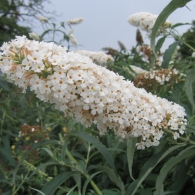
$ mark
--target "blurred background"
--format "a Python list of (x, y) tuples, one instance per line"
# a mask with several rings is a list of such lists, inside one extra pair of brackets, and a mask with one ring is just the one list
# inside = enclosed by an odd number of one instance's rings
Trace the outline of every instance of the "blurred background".
[[(22, 26), (30, 27), (30, 31), (37, 33), (39, 35), (43, 33), (43, 28), (41, 22), (35, 19), (40, 15), (49, 18), (49, 22), (52, 22), (59, 26), (60, 22), (65, 22), (70, 19), (82, 17), (84, 20), (81, 24), (75, 25), (73, 34), (76, 38), (79, 46), (76, 48), (92, 51), (99, 51), (104, 47), (111, 47), (119, 50), (119, 47), (117, 41), (121, 41), (127, 49), (130, 49), (137, 44), (135, 39), (136, 33), (136, 27), (131, 26), (127, 21), (129, 16), (137, 12), (148, 12), (158, 15), (171, 0), (156, 1), (152, 0), (129, 0), (131, 1), (123, 0), (97, 0), (99, 1), (91, 0), (54, 0), (56, 1), (38, 0), (36, 4), (35, 1), (21, 1), (27, 6), (18, 6), (18, 0), (10, 1), (12, 0), (1, 0), (0, 7), (0, 26), (1, 24), (0, 32), (2, 37), (6, 29), (7, 15), (4, 17), (6, 13), (12, 14), (12, 24), (9, 28), (14, 29), (13, 18), (15, 18), (16, 22)], [(186, 5), (189, 7), (183, 7), (175, 11), (168, 19), (174, 24), (179, 22), (182, 23), (191, 23), (195, 18), (195, 2), (192, 1)], [(190, 25), (186, 25), (177, 28), (180, 34), (181, 34), (191, 27)], [(173, 40), (171, 39), (167, 39), (162, 49), (165, 50)], [(149, 44), (149, 40), (143, 31), (143, 36), (145, 39), (145, 43)], [(13, 16), (13, 2), (15, 4), (17, 11)], [(8, 35), (11, 32), (7, 31), (3, 40), (9, 39)], [(28, 16), (28, 21), (22, 18)], [(21, 15), (22, 11), (26, 14)], [(33, 9), (29, 9), (32, 5)], [(31, 12), (34, 8), (35, 12)], [(51, 14), (54, 10), (55, 14)], [(22, 34), (21, 30), (18, 34)], [(17, 36), (17, 31), (14, 32)], [(31, 21), (29, 23), (29, 17)], [(57, 35), (55, 38), (58, 39)], [(65, 29), (66, 33), (67, 29)]]
[[(54, 9), (59, 16), (55, 19), (58, 21), (66, 21), (74, 18), (83, 17), (84, 21), (79, 25), (75, 25), (75, 29), (74, 34), (77, 39), (78, 43), (82, 45), (79, 49), (83, 49), (91, 51), (99, 51), (103, 47), (112, 47), (118, 49), (119, 47), (117, 43), (118, 39), (120, 41), (129, 49), (134, 45), (136, 45), (135, 37), (136, 35), (136, 27), (131, 26), (127, 21), (129, 16), (137, 12), (149, 12), (158, 15), (171, 0), (156, 1), (152, 0), (129, 0), (131, 1), (123, 0), (106, 0), (97, 0), (99, 1), (91, 0), (56, 0), (46, 5), (46, 9), (50, 10)], [(191, 23), (195, 18), (195, 2), (191, 0), (191, 2), (187, 4), (189, 8), (185, 7), (181, 8), (176, 11), (168, 18), (173, 24), (181, 22), (182, 23)], [(177, 28), (181, 34), (185, 32), (191, 26), (188, 25)], [(166, 49), (172, 40), (168, 39), (162, 49)], [(41, 31), (37, 27), (33, 28), (35, 32), (39, 33)], [(146, 38), (146, 43), (150, 43), (144, 32), (142, 37)]]

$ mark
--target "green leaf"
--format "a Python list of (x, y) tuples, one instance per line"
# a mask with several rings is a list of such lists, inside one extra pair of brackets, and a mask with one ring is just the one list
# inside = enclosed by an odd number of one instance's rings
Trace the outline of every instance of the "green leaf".
[(161, 38), (160, 38), (157, 43), (155, 47), (155, 51), (158, 52), (161, 48), (166, 38), (166, 36), (165, 36)]
[(106, 189), (102, 190), (103, 195), (121, 195), (121, 193), (115, 190), (115, 191), (111, 189)]
[(10, 138), (7, 136), (3, 136), (1, 137), (3, 144), (4, 145), (0, 145), (0, 152), (8, 161), (11, 165), (15, 167), (16, 166), (16, 162), (14, 158), (12, 156), (12, 152), (10, 146)]
[(173, 43), (169, 46), (168, 50), (167, 48), (166, 50), (163, 57), (163, 61), (161, 66), (163, 67), (161, 68), (168, 68), (169, 66), (169, 62), (171, 61), (172, 55), (173, 55), (176, 48), (179, 43), (178, 41)]
[(2, 195), (8, 195), (12, 194), (12, 190), (10, 190), (8, 191), (1, 194)]
[(172, 30), (173, 29), (179, 26), (188, 25), (192, 25), (189, 23), (177, 23), (171, 26)]
[(133, 161), (134, 153), (136, 146), (137, 138), (131, 138), (133, 137), (129, 138), (128, 137), (127, 144), (127, 157), (128, 165), (130, 176), (132, 179), (132, 180), (136, 180), (133, 178), (132, 171)]
[(70, 195), (73, 190), (78, 186), (76, 185), (65, 195)]
[(66, 154), (65, 153), (67, 146), (67, 142), (65, 140), (62, 147), (61, 158), (61, 160), (64, 161), (65, 159)]
[(35, 149), (42, 147), (44, 145), (49, 145), (47, 144), (51, 145), (54, 144), (58, 145), (62, 144), (58, 141), (54, 140), (45, 140), (41, 141), (33, 145), (32, 148), (21, 157), (19, 162), (17, 166), (13, 172), (13, 175), (12, 182), (15, 184), (16, 175), (19, 168), (22, 163), (22, 162), (27, 156), (28, 155)]
[(46, 194), (37, 189), (33, 188), (29, 186), (28, 185), (29, 188), (40, 193), (42, 195), (46, 195)]
[(152, 190), (149, 188), (144, 189), (146, 188), (139, 190), (139, 194), (142, 195), (152, 195)]
[(183, 160), (195, 154), (195, 150), (191, 148), (195, 147), (195, 146), (190, 146), (192, 147), (189, 147), (182, 151), (176, 156), (171, 158), (165, 163), (160, 172), (160, 173), (157, 178), (156, 183), (156, 190), (154, 194), (155, 195), (164, 195), (163, 184), (165, 179), (167, 175), (171, 170), (174, 166)]
[(114, 161), (112, 157), (105, 146), (98, 140), (93, 136), (88, 134), (89, 133), (83, 132), (75, 132), (70, 134), (72, 135), (70, 136), (74, 136), (84, 140), (85, 141), (86, 141), (94, 145), (100, 152), (104, 157), (105, 158), (107, 162), (115, 172), (116, 174), (117, 172), (116, 168), (114, 162)]
[(27, 101), (28, 101), (30, 96), (31, 90), (30, 92), (30, 87), (28, 86), (25, 92), (25, 96)]
[[(0, 87), (6, 91), (9, 91), (9, 87), (6, 80), (0, 75)], [(0, 72), (0, 74), (1, 74), (1, 73)]]
[(148, 160), (144, 165), (141, 170), (139, 178), (137, 179), (129, 185), (126, 191), (125, 195), (134, 195), (138, 188), (145, 179), (155, 167), (160, 161), (172, 152), (177, 149), (181, 147), (183, 147), (187, 144), (180, 144), (182, 145), (177, 145), (170, 148), (162, 151), (156, 154), (150, 158)]
[(97, 169), (102, 171), (106, 173), (109, 177), (112, 182), (114, 182), (117, 187), (121, 190), (121, 194), (124, 194), (125, 190), (124, 184), (120, 177), (116, 175), (114, 171), (110, 168), (105, 166), (98, 166)]
[(154, 54), (155, 52), (155, 41), (158, 30), (163, 23), (165, 22), (169, 15), (177, 9), (184, 6), (189, 2), (192, 0), (172, 0), (162, 11), (159, 15), (152, 30), (151, 37), (151, 45), (150, 43), (152, 50), (153, 48)]
[(195, 108), (195, 104), (193, 96), (193, 90), (192, 86), (194, 81), (195, 81), (195, 68), (190, 70), (189, 70), (186, 76), (185, 87), (185, 91), (188, 98), (193, 107), (193, 111)]
[(49, 29), (45, 31), (40, 35), (40, 40), (43, 40), (43, 37), (50, 32), (54, 31), (52, 30), (54, 29)]
[(45, 145), (61, 145), (61, 143), (59, 141), (55, 140), (44, 140), (42, 141), (41, 141), (33, 145), (32, 148), (25, 154), (27, 155), (33, 151), (34, 150), (38, 148), (40, 148)]
[[(31, 174), (28, 178), (29, 179), (40, 170), (45, 167), (53, 165), (59, 165), (59, 162), (50, 161), (52, 162), (47, 162), (43, 164), (42, 164), (37, 167), (36, 168)], [(46, 173), (45, 172), (45, 174), (46, 174)]]
[(189, 171), (189, 166), (187, 165), (186, 164), (184, 160), (183, 162), (179, 163), (176, 167), (173, 172), (173, 181), (174, 181), (171, 186), (169, 190), (173, 191), (171, 195), (178, 195), (181, 189), (185, 187), (187, 180), (189, 180), (190, 176), (188, 174), (187, 176), (188, 169)]
[(46, 194), (47, 195), (53, 195), (59, 186), (70, 177), (75, 175), (79, 174), (79, 172), (73, 171), (68, 171), (70, 172), (65, 172), (61, 174), (60, 174), (47, 183), (41, 190), (41, 192)]
[(61, 22), (60, 25), (65, 28), (65, 26), (64, 22)]
[(53, 159), (54, 156), (52, 151), (47, 148), (41, 148), (39, 149), (43, 150), (51, 156), (49, 157), (52, 157)]
[(87, 186), (94, 176), (95, 176), (100, 173), (102, 172), (100, 171), (98, 172), (97, 172), (91, 175), (85, 182), (83, 186), (82, 195), (86, 195), (86, 190)]

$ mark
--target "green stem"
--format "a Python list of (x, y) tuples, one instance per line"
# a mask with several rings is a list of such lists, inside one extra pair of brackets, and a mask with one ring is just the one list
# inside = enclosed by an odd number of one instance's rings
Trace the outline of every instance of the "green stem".
[(19, 122), (8, 115), (6, 114), (4, 115), (7, 117), (11, 120), (15, 122)]
[[(98, 187), (94, 182), (93, 180), (90, 180), (90, 183), (94, 189), (97, 193), (98, 195), (102, 195), (102, 193)], [(76, 164), (78, 164), (78, 162), (76, 160), (71, 154), (67, 148), (66, 147), (66, 151), (65, 151), (69, 159)], [(89, 176), (90, 177), (89, 175), (82, 172), (88, 180)]]
[[(177, 139), (179, 139), (185, 142), (189, 143), (193, 145), (195, 145), (195, 142), (189, 139), (189, 138), (180, 137)], [(167, 132), (172, 134), (174, 133), (170, 130), (167, 129), (163, 131)]]
[(186, 138), (182, 137), (179, 137), (179, 139), (185, 142), (187, 142), (193, 145), (195, 145), (195, 142)]
[(12, 191), (12, 195), (15, 195), (18, 191), (22, 185), (23, 185), (26, 180), (26, 177), (27, 179), (30, 172), (29, 170), (21, 182), (22, 183), (18, 186), (20, 187), (15, 188), (17, 187), (14, 185)]
[(54, 43), (55, 35), (55, 30), (56, 32), (55, 28), (55, 26), (53, 30), (53, 35), (52, 40)]
[(184, 44), (195, 52), (195, 49), (191, 46), (185, 42), (182, 43)]
[[(4, 120), (6, 115), (6, 111), (4, 109), (3, 114), (1, 121), (1, 125), (0, 134), (1, 136), (3, 128)], [(1, 140), (0, 139), (0, 141), (1, 141)]]
[(112, 66), (116, 68), (124, 71), (124, 69), (119, 67), (115, 65)]
[(172, 33), (171, 35), (176, 39), (178, 40), (185, 45), (195, 52), (195, 49), (190, 45), (184, 41), (182, 40), (183, 39), (178, 36)]

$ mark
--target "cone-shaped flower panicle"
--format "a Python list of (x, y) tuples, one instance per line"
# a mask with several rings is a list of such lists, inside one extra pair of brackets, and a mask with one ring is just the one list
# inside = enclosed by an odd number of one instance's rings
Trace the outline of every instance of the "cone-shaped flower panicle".
[(140, 70), (140, 74), (137, 74), (137, 78), (136, 76), (134, 80), (134, 85), (139, 88), (143, 88), (147, 90), (148, 91), (155, 93), (158, 91), (158, 92), (163, 88), (161, 87), (166, 87), (166, 91), (167, 89), (170, 93), (172, 91), (175, 85), (175, 84), (180, 83), (185, 81), (185, 74), (182, 73), (175, 69), (157, 69), (159, 70), (155, 70), (146, 72), (142, 72), (142, 74)]
[[(130, 69), (131, 69), (129, 72), (134, 78), (135, 76), (143, 73), (147, 73), (148, 71), (134, 65), (130, 65)], [(132, 71), (131, 72), (131, 70), (132, 70)]]
[(69, 39), (71, 43), (71, 44), (75, 45), (79, 44), (77, 42), (77, 40), (73, 34), (68, 34)]
[(47, 23), (48, 22), (48, 18), (44, 17), (45, 16), (40, 15), (38, 18), (40, 22), (44, 22)]
[(29, 32), (29, 37), (33, 39), (34, 40), (39, 41), (40, 39), (39, 34), (38, 36), (35, 32), (31, 32), (30, 34)]
[(48, 43), (29, 40), (24, 36), (3, 44), (1, 54), (0, 69), (6, 74), (8, 79), (12, 80), (18, 86), (25, 90), (28, 85), (39, 99), (55, 104), (55, 108), (65, 112), (68, 110), (75, 116), (77, 120), (88, 127), (95, 123), (101, 134), (105, 134), (108, 129), (113, 129), (116, 135), (122, 138), (135, 137), (141, 137), (140, 142), (136, 145), (140, 149), (147, 147), (159, 145), (159, 141), (163, 134), (163, 130), (169, 128), (181, 134), (184, 133), (186, 123), (185, 114), (183, 107), (148, 93), (143, 89), (136, 88), (131, 81), (125, 81), (123, 77), (103, 67), (97, 65), (92, 62), (90, 58), (86, 57), (74, 52), (67, 52), (66, 48), (58, 46), (53, 43)]
[(112, 56), (110, 55), (108, 55), (102, 52), (94, 52), (83, 50), (77, 50), (76, 52), (82, 55), (89, 57), (94, 63), (98, 65), (105, 66), (110, 62), (114, 62), (114, 60)]
[[(132, 25), (138, 27), (139, 27), (143, 30), (147, 32), (151, 32), (152, 29), (155, 23), (158, 16), (159, 15), (154, 15), (150, 13), (146, 12), (139, 12), (134, 14), (133, 14), (128, 18), (128, 22)], [(164, 24), (163, 23), (162, 28), (166, 28), (170, 26), (171, 24), (167, 19)]]
[(74, 18), (76, 19), (71, 19), (67, 21), (67, 24), (72, 25), (79, 24), (85, 19), (83, 18)]

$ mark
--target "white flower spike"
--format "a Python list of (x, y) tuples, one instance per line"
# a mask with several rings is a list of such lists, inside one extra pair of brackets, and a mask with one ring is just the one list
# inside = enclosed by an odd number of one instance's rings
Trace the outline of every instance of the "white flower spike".
[(0, 48), (1, 52), (0, 70), (6, 74), (8, 79), (14, 82), (18, 86), (26, 90), (27, 86), (35, 93), (37, 97), (43, 101), (54, 103), (56, 108), (64, 112), (68, 110), (75, 116), (77, 120), (88, 127), (95, 123), (101, 134), (105, 134), (108, 129), (113, 129), (116, 135), (122, 139), (130, 137), (141, 137), (141, 141), (137, 146), (138, 149), (144, 149), (147, 147), (158, 145), (165, 129), (169, 128), (176, 132), (173, 139), (177, 139), (183, 132), (186, 126), (185, 111), (183, 107), (167, 100), (148, 93), (143, 89), (136, 88), (131, 81), (125, 81), (123, 77), (103, 67), (97, 65), (92, 62), (90, 58), (86, 57), (74, 52), (67, 52), (66, 48), (58, 46), (53, 43), (48, 43), (28, 40), (24, 35), (6, 43)]

